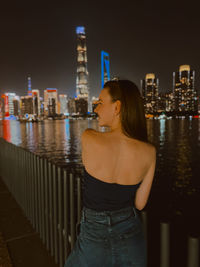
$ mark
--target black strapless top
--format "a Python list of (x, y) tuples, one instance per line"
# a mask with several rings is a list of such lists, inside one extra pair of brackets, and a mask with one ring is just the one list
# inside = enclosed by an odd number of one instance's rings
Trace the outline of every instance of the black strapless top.
[(133, 185), (123, 185), (115, 183), (110, 183), (102, 181), (92, 176), (87, 172), (85, 168), (84, 167), (83, 190), (83, 206), (92, 209), (99, 211), (114, 210), (116, 210), (130, 206), (134, 206), (134, 200), (135, 194), (137, 190), (141, 183), (141, 182), (137, 184)]

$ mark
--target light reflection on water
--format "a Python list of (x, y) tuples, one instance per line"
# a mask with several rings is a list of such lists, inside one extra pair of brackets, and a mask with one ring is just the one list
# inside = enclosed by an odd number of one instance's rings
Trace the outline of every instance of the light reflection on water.
[[(165, 204), (168, 209), (175, 207), (181, 209), (181, 205), (186, 205), (179, 201), (181, 196), (186, 197), (199, 195), (200, 191), (200, 183), (198, 166), (200, 166), (200, 119), (189, 120), (185, 119), (170, 119), (168, 120), (147, 120), (148, 140), (155, 145), (157, 149), (157, 159), (155, 177), (152, 189), (152, 198), (155, 192), (160, 198), (158, 205)], [(81, 134), (87, 128), (92, 128), (100, 131), (97, 120), (71, 120), (70, 119), (53, 121), (48, 120), (38, 123), (20, 123), (17, 121), (0, 121), (0, 136), (9, 141), (19, 146), (27, 148), (31, 151), (39, 155), (44, 155), (56, 163), (63, 164), (82, 164), (81, 157)]]

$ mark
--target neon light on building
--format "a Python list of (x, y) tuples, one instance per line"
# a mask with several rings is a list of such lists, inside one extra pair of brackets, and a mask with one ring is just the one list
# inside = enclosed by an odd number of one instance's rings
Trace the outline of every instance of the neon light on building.
[(31, 96), (32, 96), (31, 82), (31, 77), (32, 76), (28, 75), (28, 95)]
[(85, 28), (83, 26), (79, 26), (77, 27), (76, 28), (76, 33), (79, 34), (85, 34)]
[(110, 69), (109, 54), (107, 52), (103, 51), (101, 51), (101, 81), (102, 89), (106, 81), (107, 82), (109, 79), (110, 81)]

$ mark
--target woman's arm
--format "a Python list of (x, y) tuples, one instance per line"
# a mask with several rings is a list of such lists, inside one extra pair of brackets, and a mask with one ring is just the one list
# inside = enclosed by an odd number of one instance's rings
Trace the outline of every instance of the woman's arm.
[(142, 210), (145, 206), (148, 200), (154, 176), (156, 163), (156, 150), (154, 146), (152, 146), (151, 149), (151, 163), (149, 168), (144, 178), (143, 179), (141, 184), (136, 192), (135, 199), (135, 203), (134, 201), (135, 206), (138, 210)]

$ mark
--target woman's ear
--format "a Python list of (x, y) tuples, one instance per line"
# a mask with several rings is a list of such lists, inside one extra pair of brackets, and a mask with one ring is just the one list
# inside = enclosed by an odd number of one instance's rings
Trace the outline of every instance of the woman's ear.
[(120, 100), (116, 100), (116, 115), (119, 115), (121, 110), (121, 101)]

